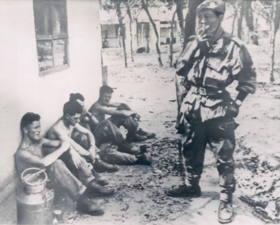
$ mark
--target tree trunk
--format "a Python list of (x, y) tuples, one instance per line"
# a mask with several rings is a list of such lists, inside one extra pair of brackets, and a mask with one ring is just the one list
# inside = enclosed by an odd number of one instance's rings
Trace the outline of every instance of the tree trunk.
[(122, 40), (123, 49), (124, 53), (124, 60), (125, 66), (127, 69), (127, 55), (126, 51), (125, 34), (125, 30), (123, 22), (123, 18), (122, 18), (120, 6), (121, 2), (121, 0), (117, 0), (115, 1), (117, 14), (120, 27), (120, 33)]
[(244, 1), (244, 14), (247, 25), (250, 32), (254, 32), (254, 22), (252, 21), (254, 21), (252, 9), (251, 3), (253, 2), (251, 0), (249, 1)]
[(184, 43), (184, 47), (185, 47), (189, 39), (189, 37), (195, 34), (196, 24), (196, 10), (197, 6), (203, 2), (203, 0), (189, 0), (188, 8), (188, 12), (186, 16), (185, 22), (185, 26)]
[(240, 5), (238, 6), (240, 7), (236, 6), (239, 8), (239, 15), (237, 23), (237, 34), (238, 38), (242, 39), (242, 28), (244, 13), (244, 2), (242, 1), (236, 4)]
[(276, 35), (279, 28), (279, 24), (280, 14), (279, 16), (280, 10), (280, 6), (277, 0), (274, 0), (273, 3), (272, 12), (271, 37), (270, 43), (271, 51), (271, 60), (270, 77), (270, 81), (272, 84), (275, 80), (274, 76), (275, 64), (275, 47)]
[(141, 0), (142, 2), (142, 6), (145, 11), (147, 14), (152, 25), (154, 29), (155, 34), (157, 39), (156, 43), (156, 47), (158, 55), (158, 59), (160, 66), (163, 66), (162, 62), (160, 49), (159, 46), (159, 35), (157, 30), (156, 25), (151, 16), (146, 2), (145, 0)]
[(176, 6), (176, 10), (177, 16), (179, 23), (180, 30), (179, 34), (181, 45), (183, 48), (184, 40), (184, 20), (183, 9), (184, 3), (183, 5), (183, 0), (175, 0)]
[(232, 30), (231, 34), (234, 34), (235, 31), (235, 27), (237, 15), (237, 10), (234, 6), (234, 10), (235, 8), (234, 14), (232, 26)]
[(176, 12), (176, 10), (173, 14), (171, 22), (170, 37), (169, 52), (169, 66), (172, 67), (173, 67), (173, 47), (174, 31), (174, 23)]
[(256, 38), (253, 36), (255, 31), (254, 28), (254, 20), (253, 16), (252, 7), (251, 5), (252, 1), (244, 1), (244, 15), (245, 19), (248, 29), (248, 33), (247, 37), (248, 35), (247, 42), (248, 44), (252, 42), (253, 40), (251, 39)]
[(128, 4), (128, 0), (124, 0), (124, 2), (127, 8), (127, 13), (129, 17), (129, 22), (130, 38), (130, 47), (131, 57), (131, 61), (134, 62), (133, 51), (133, 42), (132, 27), (132, 17), (129, 2)]

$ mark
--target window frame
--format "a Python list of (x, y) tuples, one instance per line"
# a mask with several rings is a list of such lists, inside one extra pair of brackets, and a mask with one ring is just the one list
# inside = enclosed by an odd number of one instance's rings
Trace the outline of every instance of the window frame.
[[(34, 16), (35, 30), (37, 61), (39, 73), (39, 76), (43, 76), (61, 71), (66, 69), (70, 67), (69, 48), (69, 44), (68, 25), (68, 21), (67, 4), (67, 0), (43, 0), (44, 2), (41, 0), (33, 0), (33, 10)], [(35, 11), (36, 9), (35, 2), (41, 2), (42, 5), (43, 3), (48, 5), (50, 12), (49, 10), (49, 15), (47, 19), (50, 19), (50, 34), (43, 35), (39, 34), (36, 33), (36, 20)], [(65, 8), (65, 18), (63, 18), (66, 22), (65, 26), (66, 30), (65, 29), (66, 34), (62, 34), (58, 35), (53, 34), (53, 23), (52, 8), (53, 4), (51, 4), (55, 1), (59, 1), (63, 2), (62, 4)], [(41, 41), (49, 41), (51, 42), (52, 50), (52, 62), (53, 68), (41, 71), (40, 70), (40, 66), (38, 58), (39, 57), (38, 50), (38, 43)], [(55, 41), (58, 40), (64, 40), (65, 42), (65, 50), (62, 51), (65, 55), (67, 63), (63, 65), (55, 66), (54, 40)]]

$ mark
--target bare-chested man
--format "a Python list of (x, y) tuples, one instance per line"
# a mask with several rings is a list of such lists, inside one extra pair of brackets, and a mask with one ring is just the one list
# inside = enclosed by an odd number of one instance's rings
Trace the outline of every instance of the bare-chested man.
[(118, 127), (122, 126), (127, 129), (127, 140), (132, 142), (135, 141), (142, 141), (148, 139), (146, 138), (151, 138), (155, 137), (155, 133), (149, 133), (139, 128), (139, 124), (137, 120), (139, 121), (140, 115), (136, 112), (132, 111), (128, 105), (124, 103), (116, 103), (110, 101), (112, 97), (113, 89), (107, 85), (103, 85), (100, 89), (99, 94), (99, 99), (90, 107), (89, 112), (93, 114), (97, 119), (100, 122), (104, 120), (106, 115), (110, 115), (112, 116), (108, 119), (112, 122)]
[[(91, 170), (85, 160), (86, 159), (92, 162), (98, 160), (96, 154), (95, 140), (94, 137), (90, 131), (83, 127), (78, 123), (80, 118), (83, 111), (83, 108), (78, 102), (70, 102), (65, 103), (63, 109), (63, 115), (48, 131), (46, 137), (52, 140), (60, 140), (69, 142), (73, 150), (68, 153), (63, 154), (61, 157), (62, 160), (72, 172), (76, 175), (78, 175), (78, 172), (81, 167), (87, 172), (92, 174)], [(91, 147), (87, 150), (74, 141), (71, 137), (73, 130), (78, 130), (78, 131), (87, 135)], [(100, 186), (99, 184), (98, 192), (100, 192), (100, 195), (109, 196), (113, 194), (115, 190)], [(96, 181), (103, 183), (107, 183), (106, 181), (101, 179), (100, 176), (96, 176)]]
[[(110, 164), (125, 165), (142, 164), (147, 165), (151, 165), (151, 159), (150, 154), (146, 152), (146, 147), (142, 146), (140, 149), (127, 142), (124, 138), (118, 127), (109, 120), (104, 120), (99, 123), (99, 122), (94, 115), (86, 110), (84, 102), (84, 98), (82, 94), (78, 93), (71, 93), (69, 101), (75, 101), (79, 103), (84, 109), (80, 120), (80, 124), (84, 127), (90, 130), (90, 127), (96, 127), (93, 133), (96, 139), (96, 146), (98, 147), (104, 143), (111, 143), (118, 146), (118, 151), (112, 149), (106, 148), (99, 152), (101, 159)], [(78, 131), (73, 131), (72, 138), (78, 143), (86, 149), (90, 148), (89, 147), (89, 143), (87, 135), (83, 134)], [(98, 173), (103, 167), (94, 165), (94, 168)]]
[[(22, 134), (22, 141), (16, 153), (16, 163), (19, 175), (26, 169), (31, 167), (46, 168), (49, 177), (55, 186), (55, 187), (63, 190), (75, 201), (77, 201), (77, 210), (90, 215), (101, 215), (105, 212), (94, 202), (90, 198), (98, 196), (96, 190), (95, 180), (91, 173), (83, 171), (83, 167), (78, 167), (78, 178), (72, 174), (63, 162), (59, 158), (62, 154), (74, 151), (70, 148), (70, 143), (63, 141), (53, 140), (49, 140), (41, 137), (40, 115), (33, 113), (26, 113), (21, 120), (20, 126)], [(43, 148), (52, 148), (51, 152), (45, 156), (43, 153)], [(79, 163), (81, 164), (83, 160)]]

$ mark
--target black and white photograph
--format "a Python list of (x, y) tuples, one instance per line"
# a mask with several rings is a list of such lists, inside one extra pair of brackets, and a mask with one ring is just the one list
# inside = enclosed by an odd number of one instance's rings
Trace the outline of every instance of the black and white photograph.
[(0, 136), (0, 224), (7, 225), (184, 225), (271, 225), (280, 223), (280, 35), (280, 0), (0, 0)]

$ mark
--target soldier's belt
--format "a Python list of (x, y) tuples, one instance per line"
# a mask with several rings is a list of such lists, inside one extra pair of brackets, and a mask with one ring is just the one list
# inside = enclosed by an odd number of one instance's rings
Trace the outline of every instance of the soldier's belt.
[(211, 96), (221, 94), (223, 93), (223, 90), (211, 88), (207, 88), (201, 87), (191, 86), (189, 91), (196, 93), (200, 95)]

